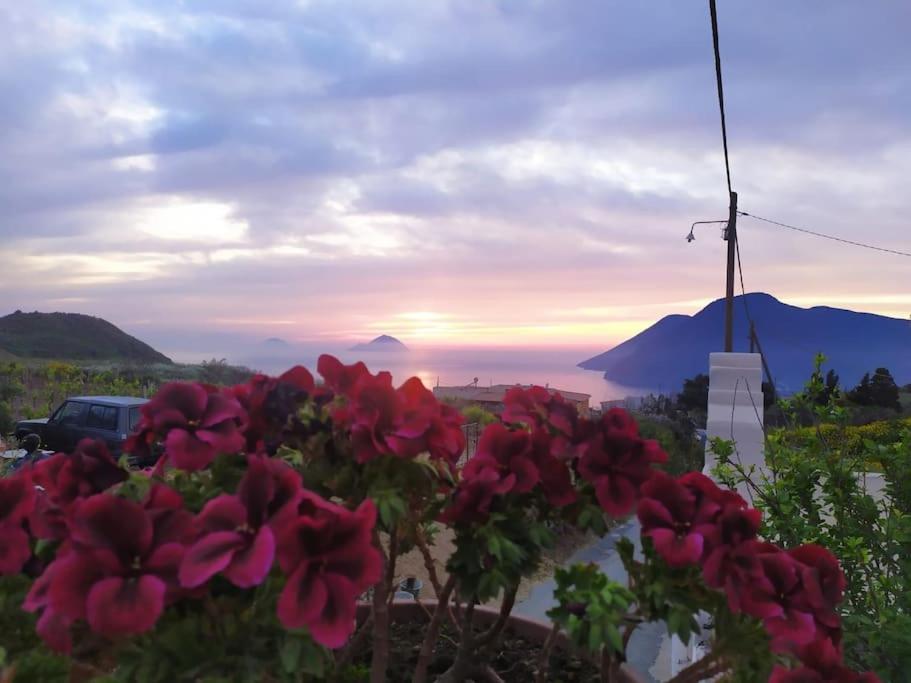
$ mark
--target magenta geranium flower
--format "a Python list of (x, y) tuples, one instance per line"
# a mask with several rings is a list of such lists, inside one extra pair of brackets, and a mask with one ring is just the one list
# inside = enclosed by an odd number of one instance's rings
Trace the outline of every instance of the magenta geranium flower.
[(715, 521), (714, 531), (710, 537), (710, 548), (703, 563), (703, 576), (708, 586), (725, 590), (730, 608), (736, 612), (740, 611), (740, 595), (742, 586), (748, 586), (762, 577), (762, 568), (752, 541), (756, 538), (761, 520), (761, 514), (758, 510), (739, 505), (725, 505)]
[(563, 438), (559, 436), (552, 436), (543, 429), (538, 428), (532, 433), (532, 443), (531, 456), (540, 475), (539, 485), (549, 504), (558, 507), (569, 505), (578, 498), (573, 484), (569, 462), (559, 458), (555, 455), (554, 440)]
[(158, 439), (163, 439), (166, 457), (177, 468), (189, 471), (195, 471), (208, 466), (217, 454), (237, 452), (244, 447), (245, 441), (241, 429), (246, 421), (245, 412), (236, 398), (207, 385), (184, 382), (172, 382), (163, 386), (150, 401), (142, 406), (143, 420), (138, 434), (130, 439), (126, 448), (132, 452), (144, 452)]
[(16, 573), (20, 571), (31, 555), (29, 536), (23, 527), (23, 522), (31, 513), (35, 504), (35, 490), (27, 471), (22, 471), (14, 476), (0, 479), (0, 575)]
[(813, 641), (817, 634), (814, 616), (803, 595), (801, 576), (801, 564), (790, 555), (772, 544), (756, 544), (757, 556), (762, 568), (762, 580), (743, 587), (740, 604), (744, 612), (763, 620), (766, 630), (772, 638), (772, 648), (777, 651), (789, 651)]
[[(540, 480), (540, 473), (533, 456), (531, 434), (524, 429), (510, 430), (500, 423), (494, 423), (486, 427), (479, 440), (476, 453), (472, 460), (484, 461), (497, 467), (501, 473), (501, 478), (511, 474), (515, 476), (515, 484), (511, 489), (517, 493), (525, 493), (531, 491)], [(471, 461), (466, 468), (472, 466)]]
[[(294, 476), (281, 478), (284, 473), (271, 471), (269, 459), (251, 455), (248, 459), (248, 469), (240, 483), (236, 495), (221, 495), (208, 502), (198, 516), (197, 523), (201, 533), (199, 538), (187, 551), (181, 563), (179, 577), (182, 585), (190, 588), (200, 586), (217, 573), (221, 573), (236, 586), (243, 588), (259, 585), (267, 575), (272, 566), (275, 553), (275, 536), (268, 522), (286, 506), (295, 505), (301, 482), (289, 468), (285, 468)], [(296, 489), (289, 491), (288, 482), (296, 482)]]
[(806, 544), (787, 551), (789, 555), (799, 563), (798, 570), (800, 574), (804, 603), (812, 612), (819, 626), (837, 630), (842, 624), (835, 608), (842, 601), (846, 584), (846, 580), (837, 559), (830, 551), (816, 544)]
[(426, 451), (434, 458), (442, 459), (451, 464), (455, 464), (464, 449), (465, 441), (461, 426), (464, 420), (459, 412), (452, 407), (441, 404), (417, 377), (411, 377), (396, 392), (400, 401), (399, 412), (392, 431), (385, 436), (385, 442), (393, 453), (401, 457), (413, 457)]
[(65, 507), (78, 498), (83, 498), (100, 493), (125, 480), (129, 476), (116, 463), (102, 440), (86, 438), (80, 441), (72, 453), (59, 453), (36, 464), (34, 468), (34, 479), (58, 505)]
[(57, 652), (68, 653), (72, 650), (71, 630), (72, 620), (53, 610), (49, 605), (49, 589), (61, 565), (55, 562), (50, 564), (34, 582), (22, 606), (24, 610), (31, 612), (41, 611), (36, 627), (36, 631), (49, 647)]
[[(177, 570), (185, 548), (173, 538), (173, 530), (182, 525), (168, 525), (172, 531), (157, 533), (150, 511), (133, 501), (107, 494), (97, 494), (74, 505), (70, 527), (70, 542), (58, 551), (58, 556), (45, 572), (46, 586), (43, 581), (35, 582), (27, 604), (34, 607), (43, 605), (52, 611), (53, 618), (64, 623), (85, 619), (94, 632), (110, 637), (138, 634), (149, 630), (159, 618), (168, 597), (177, 587)], [(188, 513), (183, 523), (190, 522)], [(40, 597), (46, 590), (46, 600)]]
[(576, 432), (579, 419), (578, 411), (574, 405), (567, 401), (557, 392), (552, 393), (546, 388), (539, 386), (533, 386), (527, 389), (518, 386), (508, 390), (504, 397), (504, 408), (502, 417), (505, 422), (522, 423), (532, 427), (541, 427), (548, 426), (557, 433), (568, 439), (572, 438)]
[(843, 664), (841, 655), (828, 638), (814, 641), (801, 649), (800, 654), (802, 665), (794, 669), (786, 669), (780, 666), (776, 666), (769, 680), (770, 683), (879, 683), (879, 679), (873, 672), (859, 673), (851, 670)]
[(371, 376), (364, 362), (358, 362), (352, 365), (344, 365), (336, 358), (327, 354), (319, 356), (317, 367), (318, 371), (323, 378), (327, 387), (340, 395), (351, 396), (360, 380), (365, 377)]
[(593, 484), (599, 503), (608, 514), (618, 517), (628, 514), (636, 505), (640, 486), (650, 478), (654, 471), (652, 464), (666, 462), (667, 456), (655, 441), (642, 439), (638, 435), (635, 423), (626, 412), (618, 409), (610, 409), (598, 423), (590, 423), (591, 434), (586, 435), (578, 462), (578, 469), (581, 476)]
[(485, 521), (490, 513), (490, 507), (495, 497), (506, 494), (515, 487), (516, 475), (511, 473), (505, 475), (500, 472), (496, 463), (487, 459), (473, 458), (462, 471), (462, 478), (452, 495), (449, 505), (440, 516), (440, 521), (447, 524), (466, 524)]
[[(699, 473), (692, 473), (676, 479), (662, 472), (656, 472), (641, 488), (642, 497), (638, 506), (638, 516), (642, 526), (642, 534), (651, 538), (658, 553), (669, 565), (678, 567), (698, 563), (708, 549), (709, 540), (714, 530), (712, 522), (720, 510), (719, 505), (699, 490), (704, 483), (697, 478), (708, 479)], [(696, 485), (686, 485), (689, 480)]]
[(273, 377), (257, 374), (246, 383), (237, 385), (231, 389), (231, 393), (243, 407), (247, 415), (247, 421), (244, 431), (248, 453), (263, 449), (266, 445), (265, 440), (270, 441), (269, 447), (274, 446), (273, 442), (280, 440), (281, 430), (286, 427), (289, 419), (295, 412), (299, 404), (314, 393), (315, 385), (313, 377), (307, 369), (301, 366), (295, 366), (278, 377)]
[(278, 616), (282, 624), (289, 629), (306, 627), (315, 640), (326, 647), (337, 648), (343, 645), (354, 628), (357, 597), (380, 579), (382, 571), (382, 557), (371, 541), (376, 518), (376, 509), (371, 500), (364, 501), (354, 512), (332, 503), (304, 490), (296, 517), (283, 517), (281, 527), (277, 529), (279, 565), (288, 577), (278, 602)]

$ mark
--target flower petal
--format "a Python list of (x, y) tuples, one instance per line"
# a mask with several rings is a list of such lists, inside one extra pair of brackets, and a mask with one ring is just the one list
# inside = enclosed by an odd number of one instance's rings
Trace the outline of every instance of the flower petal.
[(356, 602), (358, 592), (354, 584), (346, 578), (340, 575), (328, 574), (323, 578), (328, 589), (328, 598), (317, 618), (311, 619), (308, 628), (313, 639), (327, 648), (337, 649), (344, 645), (355, 628)]
[(124, 579), (120, 577), (110, 577), (95, 584), (89, 593), (86, 603), (87, 621), (94, 632), (110, 637), (116, 637), (142, 633), (152, 628), (163, 611), (164, 606), (165, 584), (159, 578), (147, 574), (135, 579)]
[(235, 585), (241, 588), (248, 588), (261, 584), (271, 569), (275, 555), (275, 538), (270, 528), (266, 526), (260, 529), (253, 540), (235, 553), (232, 561), (222, 574)]
[(0, 524), (0, 575), (18, 573), (31, 556), (31, 549), (28, 535), (19, 523)]
[(314, 572), (310, 572), (308, 564), (304, 562), (299, 569), (288, 577), (284, 588), (278, 600), (277, 611), (278, 617), (284, 627), (290, 629), (300, 628), (306, 626), (320, 614), (328, 601), (328, 587), (319, 575)]
[(225, 569), (231, 562), (235, 553), (246, 545), (245, 537), (239, 533), (231, 531), (220, 531), (208, 534), (198, 541), (186, 551), (181, 562), (179, 572), (179, 581), (182, 586), (192, 588), (204, 583), (217, 573)]
[(172, 429), (168, 434), (165, 441), (166, 453), (171, 463), (178, 468), (190, 472), (202, 469), (209, 465), (216, 455), (215, 449), (210, 445), (196, 438), (188, 432), (182, 429)]

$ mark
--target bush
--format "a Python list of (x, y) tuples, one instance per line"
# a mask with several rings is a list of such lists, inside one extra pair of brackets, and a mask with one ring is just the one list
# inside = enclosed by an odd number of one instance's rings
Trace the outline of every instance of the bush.
[[(795, 427), (769, 431), (766, 446), (766, 473), (746, 471), (735, 462), (733, 445), (716, 440), (711, 446), (718, 457), (717, 477), (729, 486), (747, 485), (764, 515), (761, 534), (768, 540), (787, 546), (810, 543), (826, 546), (838, 557), (846, 578), (845, 599), (839, 610), (844, 626), (844, 650), (846, 661), (853, 667), (874, 669), (887, 681), (905, 681), (911, 666), (911, 420), (883, 421), (857, 427), (848, 425), (848, 411), (833, 400), (821, 406), (817, 399), (821, 383), (811, 380), (804, 392), (781, 404), (786, 413), (792, 415), (811, 410), (816, 417), (816, 426), (808, 428)], [(873, 467), (882, 470), (886, 484), (882, 497), (869, 496), (858, 474)]]
[[(626, 646), (641, 623), (660, 622), (685, 642), (700, 631), (697, 615), (705, 614), (715, 626), (708, 654), (679, 674), (676, 680), (814, 680), (875, 681), (846, 671), (838, 648), (841, 569), (831, 553), (817, 546), (781, 547), (759, 541), (759, 512), (697, 471), (674, 477), (656, 467), (669, 459), (656, 442), (643, 437), (631, 415), (614, 408), (595, 421), (543, 387), (509, 389), (500, 420), (484, 428), (475, 457), (459, 465), (465, 442), (459, 411), (442, 404), (414, 377), (396, 389), (388, 373), (370, 374), (362, 363), (349, 366), (325, 355), (319, 359), (321, 386), (300, 366), (277, 378), (256, 375), (246, 383), (224, 388), (198, 383), (168, 383), (143, 408), (142, 423), (124, 450), (141, 457), (164, 451), (158, 464), (149, 472), (131, 472), (113, 460), (102, 441), (88, 441), (0, 480), (0, 573), (15, 578), (0, 585), (0, 618), (24, 634), (4, 641), (10, 666), (0, 681), (32, 662), (53, 679), (45, 649), (33, 639), (32, 624), (48, 647), (66, 654), (71, 679), (90, 673), (110, 682), (305, 681), (350, 678), (352, 656), (365, 641), (372, 645), (371, 682), (386, 681), (390, 654), (390, 613), (398, 557), (416, 547), (429, 567), (435, 566), (429, 547), (441, 525), (447, 528), (454, 548), (447, 561), (445, 580), (427, 568), (437, 601), (420, 645), (413, 681), (425, 682), (444, 620), (452, 624), (459, 644), (437, 681), (502, 680), (493, 669), (521, 580), (535, 575), (559, 525), (604, 536), (610, 521), (637, 514), (641, 527), (641, 552), (626, 538), (616, 543), (629, 585), (610, 580), (596, 565), (576, 566), (557, 572), (552, 634), (539, 657), (538, 680), (547, 679), (549, 648), (561, 628), (578, 651), (600, 664), (603, 680), (626, 681)], [(484, 631), (475, 627), (475, 607), (497, 600), (499, 615)], [(369, 616), (357, 628), (358, 601)]]

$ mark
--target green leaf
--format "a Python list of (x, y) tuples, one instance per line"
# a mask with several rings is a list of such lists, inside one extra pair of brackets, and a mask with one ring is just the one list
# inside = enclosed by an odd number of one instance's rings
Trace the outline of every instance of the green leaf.
[(289, 635), (284, 642), (280, 651), (280, 660), (284, 671), (289, 674), (294, 672), (299, 668), (299, 664), (303, 648), (301, 639)]

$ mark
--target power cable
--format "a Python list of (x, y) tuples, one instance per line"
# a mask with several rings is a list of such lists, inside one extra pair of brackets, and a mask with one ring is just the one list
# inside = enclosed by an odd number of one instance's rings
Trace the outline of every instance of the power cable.
[(846, 239), (818, 232), (758, 216), (747, 212), (737, 211), (738, 215), (748, 217), (771, 224), (789, 229), (807, 234), (855, 246), (878, 251), (907, 257), (911, 257), (911, 253), (872, 245)]
[(715, 0), (709, 0), (716, 76), (718, 100), (720, 113), (725, 166), (728, 192), (731, 195), (732, 189), (727, 140), (725, 111), (724, 103), (722, 73), (719, 43), (719, 37), (716, 4)]

